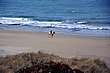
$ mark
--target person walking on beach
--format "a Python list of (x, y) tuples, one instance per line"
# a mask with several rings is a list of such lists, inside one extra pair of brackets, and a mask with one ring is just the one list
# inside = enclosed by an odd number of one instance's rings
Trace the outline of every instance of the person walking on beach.
[(52, 39), (54, 34), (55, 36), (55, 32), (52, 32), (52, 29), (48, 34), (48, 38), (50, 34), (51, 37), (52, 35)]

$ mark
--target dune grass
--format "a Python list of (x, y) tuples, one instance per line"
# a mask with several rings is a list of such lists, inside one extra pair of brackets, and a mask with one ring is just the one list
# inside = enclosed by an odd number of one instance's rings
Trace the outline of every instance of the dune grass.
[(35, 61), (38, 60), (38, 62), (42, 62), (40, 61), (47, 62), (52, 61), (58, 63), (58, 62), (61, 63), (69, 65), (72, 69), (75, 69), (76, 68), (81, 70), (85, 72), (83, 73), (110, 73), (110, 68), (108, 68), (105, 62), (106, 61), (104, 61), (99, 58), (93, 59), (85, 57), (79, 59), (78, 57), (70, 58), (70, 59), (57, 56), (57, 55), (45, 53), (41, 51), (36, 52), (38, 53), (31, 52), (29, 53), (23, 53), (15, 55), (8, 56), (4, 57), (0, 57), (0, 73), (12, 73), (17, 71), (22, 67), (29, 65), (29, 66), (31, 65), (31, 61)]

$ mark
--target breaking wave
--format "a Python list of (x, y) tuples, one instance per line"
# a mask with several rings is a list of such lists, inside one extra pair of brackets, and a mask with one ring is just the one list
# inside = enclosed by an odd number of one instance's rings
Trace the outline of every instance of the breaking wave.
[(25, 26), (23, 25), (29, 26), (45, 28), (60, 28), (73, 29), (77, 31), (84, 30), (110, 30), (110, 27), (108, 26), (97, 26), (94, 24), (98, 24), (98, 22), (86, 21), (81, 21), (67, 20), (53, 20), (49, 21), (51, 20), (47, 21), (40, 21), (28, 18), (16, 18), (4, 17), (0, 17), (0, 24), (7, 24), (16, 25)]

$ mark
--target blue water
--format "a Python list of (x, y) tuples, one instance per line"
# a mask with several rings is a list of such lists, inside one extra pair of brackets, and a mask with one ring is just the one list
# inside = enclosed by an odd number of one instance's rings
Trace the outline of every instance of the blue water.
[[(0, 0), (0, 24), (1, 22), (0, 27), (9, 30), (7, 29), (11, 30), (15, 29), (17, 30), (36, 31), (48, 32), (49, 30), (53, 30), (57, 32), (58, 33), (63, 33), (75, 35), (82, 35), (99, 36), (110, 36), (110, 1), (108, 0)], [(7, 25), (5, 24), (21, 24), (19, 25)]]

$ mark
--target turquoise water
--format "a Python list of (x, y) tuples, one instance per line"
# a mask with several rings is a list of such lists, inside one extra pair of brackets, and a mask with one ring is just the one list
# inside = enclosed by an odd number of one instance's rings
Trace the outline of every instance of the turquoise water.
[[(75, 35), (80, 35), (105, 36), (110, 36), (110, 1), (108, 0), (71, 0), (0, 0), (0, 23), (2, 23), (0, 26), (2, 28), (9, 30), (13, 29), (31, 31), (39, 31), (48, 32), (49, 30), (53, 30), (57, 32), (58, 33), (63, 33)], [(14, 26), (12, 25), (3, 25), (5, 24), (21, 24), (19, 25)]]

